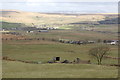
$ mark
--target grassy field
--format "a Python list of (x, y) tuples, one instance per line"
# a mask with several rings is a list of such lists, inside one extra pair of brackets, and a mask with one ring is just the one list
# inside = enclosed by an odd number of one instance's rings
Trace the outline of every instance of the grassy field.
[[(3, 70), (3, 78), (116, 78), (118, 75), (118, 67), (112, 66), (108, 66), (111, 64), (118, 64), (118, 59), (107, 58), (103, 58), (102, 65), (97, 65), (97, 61), (92, 57), (88, 54), (90, 49), (94, 47), (102, 45), (100, 43), (90, 44), (77, 45), (75, 44), (67, 44), (54, 41), (50, 40), (15, 40), (17, 38), (22, 39), (29, 38), (33, 38), (55, 39), (57, 40), (62, 39), (87, 41), (92, 40), (97, 42), (99, 40), (117, 40), (118, 38), (118, 28), (117, 24), (110, 24), (112, 25), (106, 24), (95, 25), (93, 24), (73, 24), (71, 26), (70, 23), (76, 23), (88, 21), (92, 21), (94, 22), (101, 21), (106, 19), (106, 15), (101, 14), (97, 14), (91, 15), (90, 14), (86, 15), (80, 15), (50, 14), (36, 13), (19, 11), (15, 11), (3, 10), (3, 14), (4, 13), (2, 17), (0, 17), (0, 21), (2, 18), (2, 23), (4, 20), (3, 27), (4, 28), (27, 27), (31, 27), (36, 26), (40, 27), (40, 25), (48, 25), (48, 24), (53, 27), (59, 27), (59, 29), (57, 30), (50, 30), (47, 32), (40, 32), (26, 33), (26, 31), (22, 31), (22, 30), (18, 31), (12, 30), (8, 30), (11, 32), (15, 32), (20, 33), (20, 35), (4, 34), (3, 33), (2, 38), (6, 39), (6, 38), (10, 39), (12, 38), (13, 40), (3, 40), (2, 43), (2, 55), (7, 57), (11, 59), (15, 59), (16, 61), (11, 61), (3, 60), (3, 66), (2, 64)], [(86, 61), (90, 60), (92, 64), (66, 64), (58, 63), (48, 64), (47, 62), (53, 59), (53, 57), (61, 57), (61, 61), (68, 60), (72, 63), (76, 58), (80, 58), (82, 60)], [(110, 54), (107, 56), (118, 58), (118, 46), (116, 45), (108, 45), (110, 48)], [(24, 63), (16, 60), (42, 62), (40, 64)], [(114, 15), (113, 18), (117, 18), (117, 15)], [(70, 25), (63, 25), (65, 24), (69, 24)], [(62, 25), (57, 25), (59, 24), (64, 24)], [(17, 24), (20, 23), (22, 24)]]
[(118, 72), (116, 67), (104, 66), (93, 65), (85, 64), (27, 64), (19, 62), (14, 62), (10, 61), (12, 62), (3, 61), (3, 77), (6, 78), (31, 78), (29, 77), (36, 78), (116, 78), (118, 76)]
[[(90, 48), (97, 46), (98, 44), (81, 45), (66, 44), (58, 43), (54, 44), (54, 43), (49, 44), (41, 42), (42, 43), (34, 44), (33, 43), (27, 44), (22, 44), (26, 42), (24, 41), (22, 42), (21, 40), (22, 43), (20, 44), (13, 43), (11, 44), (3, 44), (3, 56), (8, 56), (15, 59), (25, 60), (29, 60), (33, 61), (35, 60), (44, 62), (50, 60), (54, 57), (57, 56), (59, 56), (63, 59), (61, 60), (67, 59), (71, 61), (72, 61), (76, 58), (79, 57), (80, 59), (87, 60), (91, 59), (88, 54), (89, 49), (92, 49)], [(111, 48), (111, 53), (110, 55), (114, 56), (112, 57), (116, 57), (118, 56), (117, 47), (115, 46), (110, 46)], [(106, 59), (107, 62), (105, 63), (114, 63), (116, 61), (117, 64), (117, 61), (115, 60), (111, 61), (108, 58), (108, 62)], [(94, 60), (93, 63), (95, 63)]]
[(25, 25), (24, 24), (16, 23), (3, 22), (0, 23), (2, 26), (2, 28), (14, 28), (25, 27)]
[[(88, 53), (89, 49), (90, 49), (93, 47), (100, 45), (101, 44), (97, 44), (79, 45), (68, 44), (58, 43), (53, 43), (47, 44), (49, 43), (38, 42), (38, 44), (35, 44), (28, 41), (26, 41), (30, 43), (29, 44), (25, 44), (25, 41), (20, 41), (14, 42), (16, 41), (11, 41), (9, 42), (3, 42), (3, 56), (7, 56), (10, 58), (18, 60), (43, 62), (41, 63), (43, 64), (33, 64), (25, 63), (14, 61), (3, 61), (3, 77), (8, 78), (25, 78), (29, 77), (36, 78), (34, 77), (43, 78), (85, 78), (83, 77), (88, 78), (113, 78), (117, 77), (118, 73), (118, 68), (116, 67), (107, 66), (103, 65), (99, 66), (94, 58), (89, 56)], [(47, 61), (52, 60), (53, 57), (55, 57), (57, 56), (61, 57), (61, 61), (65, 60), (66, 59), (70, 61), (72, 61), (77, 58), (79, 57), (82, 60), (91, 60), (91, 63), (93, 64), (63, 64), (59, 63), (51, 64), (46, 63)], [(111, 54), (108, 56), (118, 57), (117, 46), (110, 46), (111, 50)], [(118, 62), (117, 60), (111, 59), (104, 59), (103, 62), (103, 64), (117, 64)], [(17, 43), (22, 43), (20, 44), (15, 44)], [(111, 74), (108, 74), (109, 73)]]
[[(26, 32), (22, 32), (22, 34), (23, 34), (30, 37), (37, 38), (35, 37), (40, 38), (48, 38), (59, 39), (63, 39), (78, 40), (93, 40), (97, 41), (98, 39), (105, 40), (116, 40), (118, 38), (117, 31), (118, 30), (112, 30), (112, 27), (110, 32), (110, 30), (109, 31), (110, 33), (105, 33), (94, 31), (79, 30), (72, 30), (74, 29), (70, 30), (53, 30), (46, 32), (41, 33), (43, 32), (40, 33), (31, 33), (27, 34)], [(111, 33), (111, 30), (112, 31), (116, 31), (116, 33)], [(102, 29), (101, 31), (103, 31)]]
[[(89, 44), (83, 45), (67, 44), (56, 42), (44, 40), (9, 40), (5, 41), (4, 39), (3, 44), (3, 48), (2, 53), (3, 51), (3, 56), (8, 56), (8, 57), (13, 59), (20, 60), (29, 61), (42, 62), (42, 64), (31, 64), (14, 61), (3, 61), (3, 77), (6, 78), (30, 78), (30, 77), (34, 78), (38, 77), (36, 78), (113, 78), (117, 77), (118, 73), (118, 69), (117, 67), (105, 66), (104, 65), (109, 64), (117, 64), (118, 62), (119, 61), (115, 59), (111, 59), (107, 58), (103, 60), (103, 65), (100, 66), (98, 66), (96, 60), (92, 57), (88, 55), (88, 51), (93, 47), (101, 45), (99, 44)], [(78, 40), (95, 40), (102, 39), (100, 40), (111, 39), (117, 39), (117, 34), (104, 33), (100, 33), (91, 31), (79, 31), (74, 28), (75, 29), (67, 30), (53, 30), (46, 33), (31, 33), (27, 34), (26, 32), (19, 32), (22, 33), (22, 36), (7, 35), (3, 35), (3, 38), (22, 38), (26, 37), (33, 38), (50, 38), (57, 39), (57, 40), (61, 38), (63, 39)], [(57, 56), (61, 57), (61, 61), (65, 60), (66, 59), (72, 62), (74, 59), (79, 58), (82, 60), (91, 60), (91, 63), (93, 64), (48, 64), (45, 62), (52, 60), (53, 57), (55, 57)], [(111, 48), (110, 55), (108, 56), (117, 57), (118, 57), (118, 47), (114, 45), (109, 45), (109, 47)], [(113, 29), (109, 27), (110, 31), (109, 29), (110, 33), (112, 30)]]
[[(88, 55), (88, 51), (93, 47), (101, 45), (99, 44), (89, 44), (83, 45), (67, 44), (56, 42), (45, 40), (3, 40), (2, 49), (3, 56), (6, 56), (12, 59), (28, 61), (42, 62), (42, 64), (34, 64), (24, 63), (16, 61), (7, 61), (3, 60), (3, 77), (6, 78), (37, 78), (35, 77), (40, 78), (113, 78), (117, 77), (118, 73), (118, 68), (116, 67), (111, 66), (107, 66), (105, 65), (116, 64), (118, 63), (118, 60), (116, 59), (106, 58), (102, 61), (103, 65), (99, 66), (97, 64), (96, 60), (92, 57)], [(51, 30), (48, 32), (44, 33), (29, 33), (29, 34), (23, 31), (18, 32), (22, 34), (22, 35), (17, 36), (8, 34), (4, 35), (3, 34), (3, 38), (48, 38), (60, 40), (58, 39), (80, 40), (84, 40), (82, 41), (89, 40), (95, 40), (97, 41), (99, 39), (103, 40), (107, 39), (108, 40), (112, 40), (117, 39), (117, 33), (112, 33), (114, 34), (108, 33), (101, 33), (94, 31), (88, 31), (80, 30), (78, 26), (75, 26), (75, 27), (68, 30)], [(61, 57), (61, 61), (63, 61), (66, 59), (72, 62), (74, 59), (79, 58), (82, 60), (91, 60), (91, 63), (93, 64), (60, 64), (62, 63), (54, 64), (49, 64), (45, 62), (52, 60), (53, 57), (57, 57), (57, 56)], [(114, 45), (109, 45), (111, 51), (109, 56), (116, 57), (118, 57), (118, 46)], [(107, 31), (112, 32), (114, 31), (117, 32), (116, 26), (108, 26), (108, 25), (105, 27), (98, 26), (99, 29), (96, 29), (102, 31), (106, 29)]]

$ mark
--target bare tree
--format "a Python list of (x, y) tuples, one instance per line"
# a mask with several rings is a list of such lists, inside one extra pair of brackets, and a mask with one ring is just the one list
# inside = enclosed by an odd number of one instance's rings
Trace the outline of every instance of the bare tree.
[(97, 46), (99, 47), (95, 47), (89, 50), (89, 55), (90, 55), (96, 58), (96, 59), (98, 63), (99, 66), (100, 64), (101, 66), (102, 62), (104, 56), (109, 54), (110, 48), (107, 46)]

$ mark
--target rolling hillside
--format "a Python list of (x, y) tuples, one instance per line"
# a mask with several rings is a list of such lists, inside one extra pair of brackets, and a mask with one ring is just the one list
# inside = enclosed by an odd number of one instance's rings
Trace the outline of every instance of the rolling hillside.
[[(2, 25), (3, 29), (2, 38), (2, 64), (3, 69), (2, 70), (3, 74), (2, 77), (5, 78), (85, 78), (117, 78), (118, 76), (118, 67), (114, 66), (109, 66), (111, 65), (118, 64), (118, 46), (116, 45), (111, 45), (104, 43), (102, 43), (106, 40), (118, 40), (118, 26), (115, 22), (115, 24), (105, 24), (107, 19), (108, 23), (111, 21), (115, 21), (116, 23), (117, 15), (113, 14), (78, 14), (55, 14), (26, 12), (14, 10), (2, 10), (4, 11), (0, 11), (2, 15), (0, 18)], [(107, 58), (102, 59), (102, 65), (97, 65), (97, 61), (93, 57), (89, 55), (89, 50), (95, 47), (100, 45), (104, 45), (110, 47), (110, 53)], [(60, 62), (56, 63), (48, 63), (55, 57), (60, 57)], [(91, 63), (92, 64), (75, 62), (78, 57), (82, 62), (85, 61), (90, 61)], [(45, 27), (49, 28), (56, 27), (60, 27), (57, 29), (51, 29), (45, 30), (44, 31)], [(68, 62), (70, 63), (60, 63), (66, 60), (70, 61)], [(88, 41), (93, 41), (93, 43), (88, 43)], [(99, 24), (99, 22), (101, 22), (104, 24)], [(37, 28), (35, 27), (41, 27), (39, 28), (35, 29)], [(64, 40), (61, 42), (59, 41)], [(31, 31), (28, 30), (33, 30)], [(78, 44), (79, 41), (79, 46)], [(33, 62), (31, 63), (28, 62)], [(34, 64), (32, 63), (35, 62)]]
[(73, 14), (75, 15), (61, 14), (55, 14), (39, 13), (31, 12), (27, 12), (12, 10), (2, 10), (4, 11), (0, 11), (0, 12), (2, 15), (2, 17), (0, 17), (1, 22), (2, 21), (16, 23), (23, 23), (27, 25), (34, 25), (32, 26), (36, 25), (40, 26), (38, 25), (45, 25), (43, 24), (48, 25), (59, 24), (63, 24), (74, 23), (84, 21), (100, 21), (105, 19), (106, 15), (100, 14), (93, 14), (95, 15), (91, 14), (86, 14), (88, 15), (84, 14), (80, 15), (76, 14), (77, 15)]

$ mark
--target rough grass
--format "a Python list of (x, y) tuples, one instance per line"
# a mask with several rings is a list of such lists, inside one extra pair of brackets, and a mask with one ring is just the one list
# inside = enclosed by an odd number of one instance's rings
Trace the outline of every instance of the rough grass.
[[(68, 44), (64, 44), (56, 42), (46, 41), (23, 41), (25, 40), (16, 41), (12, 40), (14, 41), (3, 41), (3, 48), (2, 50), (3, 56), (7, 56), (10, 58), (18, 60), (33, 61), (40, 61), (45, 64), (30, 64), (14, 61), (3, 61), (3, 78), (54, 78), (116, 78), (118, 75), (118, 71), (117, 67), (105, 66), (104, 65), (107, 64), (117, 64), (119, 60), (109, 59), (104, 59), (102, 63), (105, 64), (103, 65), (95, 65), (97, 64), (96, 60), (88, 55), (88, 51), (93, 47), (100, 45), (98, 44), (77, 45)], [(31, 26), (33, 22), (35, 25), (44, 24), (48, 24), (48, 21), (52, 26), (55, 22), (55, 24), (64, 24), (77, 22), (86, 21), (93, 21), (93, 17), (95, 21), (98, 20), (102, 20), (106, 17), (103, 15), (81, 15), (76, 17), (76, 15), (61, 15), (55, 14), (57, 15), (49, 14), (31, 13), (19, 11), (10, 13), (5, 14), (1, 17), (3, 21), (9, 22), (18, 23), (20, 22), (30, 26)], [(44, 38), (64, 39), (79, 40), (95, 40), (100, 39), (105, 40), (103, 39), (108, 39), (112, 40), (113, 39), (117, 39), (117, 34), (101, 33), (96, 32), (92, 31), (84, 31), (80, 30), (80, 27), (89, 27), (89, 25), (81, 25), (75, 26), (71, 25), (73, 26), (62, 26), (61, 29), (68, 29), (66, 30), (54, 30), (50, 31), (47, 33), (42, 33), (34, 34), (35, 33), (28, 34), (24, 33), (26, 32), (21, 31), (19, 32), (23, 35), (32, 38), (37, 38), (35, 37)], [(61, 57), (61, 61), (65, 60), (66, 59), (70, 61), (72, 61), (77, 58), (79, 58), (83, 60), (91, 60), (91, 64), (46, 64), (47, 61), (52, 60), (52, 58), (57, 56)], [(102, 25), (98, 26), (94, 26), (96, 27), (95, 29), (103, 31), (117, 32), (117, 27), (113, 25), (112, 26), (106, 25)], [(110, 46), (111, 50), (111, 51), (109, 56), (116, 57), (118, 57), (118, 47), (116, 46)], [(4, 37), (19, 37), (17, 36), (13, 36), (8, 35)], [(13, 26), (9, 24), (11, 27)], [(71, 29), (73, 30), (68, 30)]]
[[(46, 62), (50, 60), (54, 57), (56, 56), (60, 56), (61, 57), (61, 61), (62, 60), (66, 59), (72, 61), (76, 58), (78, 57), (83, 60), (90, 60), (91, 58), (92, 62), (92, 63), (96, 63), (96, 61), (89, 56), (88, 53), (89, 49), (92, 49), (90, 48), (100, 45), (98, 44), (81, 45), (75, 45), (71, 44), (55, 43), (57, 44), (53, 43), (47, 44), (42, 43), (44, 44), (23, 44), (25, 42), (22, 42), (22, 44), (17, 44), (15, 43), (16, 44), (11, 43), (13, 44), (4, 43), (3, 46), (3, 56), (7, 56), (14, 59), (23, 60), (35, 61), (39, 61)], [(110, 56), (116, 57), (118, 56), (118, 52), (117, 48), (118, 50), (117, 46), (110, 46), (111, 50), (109, 57)], [(107, 59), (102, 63), (107, 64), (113, 64), (117, 63), (117, 60), (109, 59)]]
[[(48, 41), (46, 42), (42, 42), (42, 44), (38, 41), (27, 41), (27, 45), (25, 40), (15, 41), (14, 40), (12, 41), (3, 42), (2, 46), (3, 46), (2, 50), (3, 56), (7, 56), (10, 58), (18, 60), (33, 61), (41, 62), (44, 64), (31, 64), (14, 61), (3, 61), (3, 77), (6, 78), (30, 78), (30, 77), (34, 78), (38, 77), (36, 78), (113, 78), (117, 77), (118, 73), (117, 72), (117, 67), (105, 66), (98, 66), (96, 60), (88, 55), (88, 51), (93, 47), (100, 45), (101, 44), (94, 44), (80, 45), (66, 44), (55, 42), (52, 43)], [(57, 56), (61, 57), (61, 61), (65, 60), (66, 59), (70, 61), (72, 61), (77, 58), (79, 57), (82, 60), (91, 60), (91, 63), (93, 64), (46, 64), (47, 61), (52, 60), (53, 57), (55, 57)], [(108, 56), (118, 57), (118, 47), (113, 45), (114, 46), (110, 46), (111, 50), (111, 54)], [(118, 60), (110, 59), (104, 59), (103, 62), (103, 64), (117, 64), (118, 62)], [(19, 44), (20, 43), (22, 44)]]
[(118, 73), (117, 69), (116, 67), (104, 66), (93, 65), (85, 64), (27, 64), (19, 62), (5, 61), (3, 61), (3, 78), (116, 78)]
[(0, 22), (0, 23), (2, 26), (2, 28), (14, 28), (23, 27), (27, 27), (23, 24), (17, 23), (12, 23), (4, 22)]
[(9, 10), (3, 10), (6, 11), (6, 13), (3, 14), (1, 18), (0, 16), (0, 21), (2, 18), (2, 21), (9, 22), (18, 23), (20, 22), (28, 25), (32, 25), (33, 22), (35, 25), (42, 24), (49, 24), (47, 23), (52, 24), (64, 24), (77, 22), (84, 21), (97, 21), (104, 20), (105, 16), (101, 14), (97, 15), (99, 14), (92, 15), (88, 14), (89, 15), (76, 15), (78, 16), (74, 15), (66, 15), (62, 14), (64, 15), (56, 14), (45, 14), (37, 13), (29, 12), (17, 11), (11, 12), (7, 12)]
[(26, 35), (32, 37), (39, 37), (44, 38), (42, 37), (47, 38), (48, 38), (61, 39), (59, 38), (64, 39), (79, 40), (99, 40), (97, 39), (106, 40), (110, 40), (108, 39), (113, 40), (118, 38), (117, 33), (113, 34), (114, 33), (102, 33), (91, 31), (86, 31), (82, 30), (84, 31), (80, 30), (53, 30), (51, 31), (50, 31), (46, 33), (42, 33), (34, 34), (36, 33), (27, 34), (24, 32), (23, 31), (24, 35)]

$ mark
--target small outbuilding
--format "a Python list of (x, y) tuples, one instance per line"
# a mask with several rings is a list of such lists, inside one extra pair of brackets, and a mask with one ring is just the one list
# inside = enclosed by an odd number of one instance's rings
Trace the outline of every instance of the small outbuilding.
[(60, 57), (54, 57), (53, 60), (56, 61), (60, 61)]

